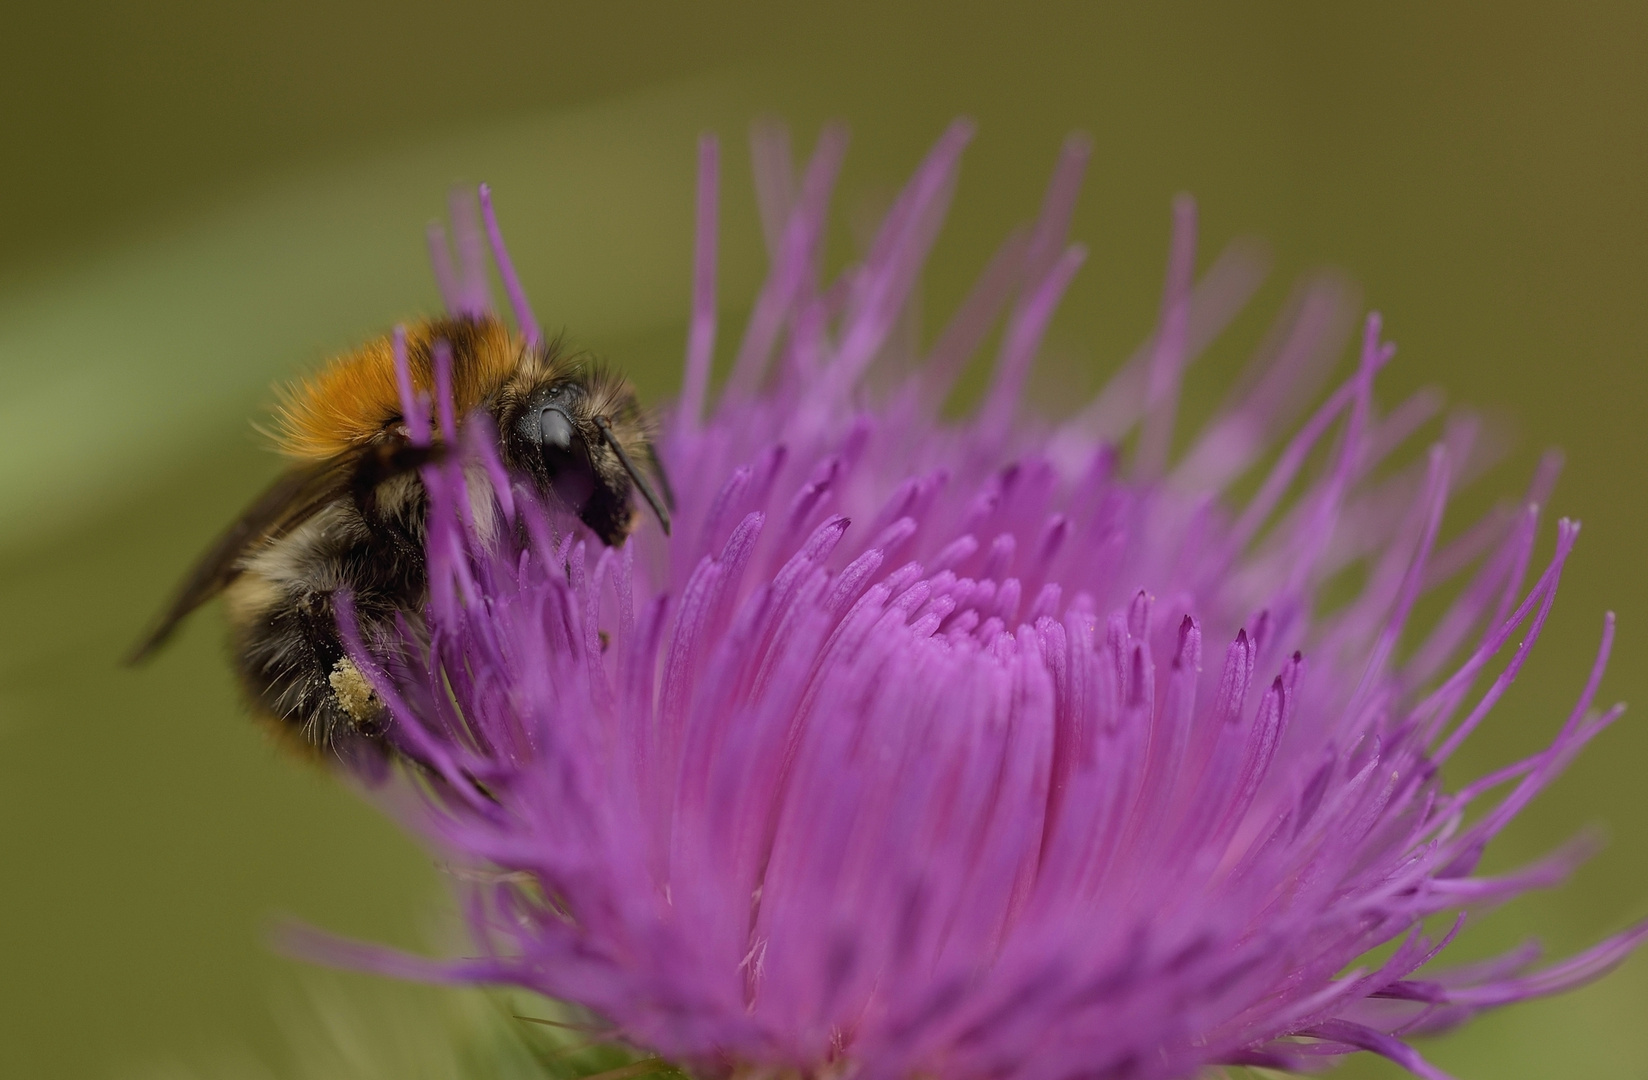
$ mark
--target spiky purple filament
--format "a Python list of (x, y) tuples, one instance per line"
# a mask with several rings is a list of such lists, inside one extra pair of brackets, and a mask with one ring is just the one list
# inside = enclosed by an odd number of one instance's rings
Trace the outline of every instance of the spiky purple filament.
[[(1436, 407), (1425, 394), (1381, 416), (1371, 388), (1392, 351), (1369, 318), (1356, 372), (1302, 423), (1244, 506), (1225, 489), (1258, 463), (1331, 362), (1340, 301), (1328, 282), (1307, 290), (1278, 335), (1271, 366), (1177, 460), (1170, 453), (1181, 375), (1257, 280), (1253, 256), (1235, 251), (1193, 289), (1195, 207), (1180, 201), (1159, 330), (1095, 403), (1053, 431), (1016, 415), (1026, 372), (1082, 253), (1064, 240), (1088, 147), (1068, 143), (1037, 224), (1011, 237), (923, 362), (895, 334), (947, 204), (970, 128), (948, 131), (894, 205), (864, 261), (826, 288), (816, 270), (829, 193), (846, 141), (830, 128), (796, 187), (783, 134), (761, 128), (753, 152), (772, 269), (718, 401), (704, 418), (714, 326), (716, 144), (702, 145), (693, 312), (684, 389), (661, 446), (679, 501), (674, 539), (646, 527), (621, 550), (600, 548), (566, 515), (509, 486), (477, 422), (468, 441), (481, 467), (431, 466), (429, 657), (356, 657), (391, 705), (395, 740), (437, 776), (417, 825), (454, 860), (503, 872), (466, 893), (483, 958), (439, 966), (349, 949), (355, 960), (422, 977), (514, 983), (593, 1008), (636, 1043), (709, 1072), (746, 1068), (883, 1077), (1184, 1077), (1217, 1062), (1297, 1067), (1362, 1048), (1438, 1077), (1400, 1038), (1453, 1025), (1483, 1008), (1566, 989), (1607, 969), (1648, 933), (1636, 926), (1572, 960), (1529, 974), (1532, 956), (1420, 975), (1460, 927), (1433, 941), (1423, 921), (1560, 880), (1575, 850), (1502, 879), (1471, 876), (1486, 843), (1619, 711), (1592, 712), (1613, 625), (1572, 715), (1546, 751), (1451, 793), (1437, 770), (1509, 686), (1544, 623), (1578, 527), (1559, 523), (1556, 552), (1530, 589), (1522, 588), (1552, 470), (1542, 469), (1526, 502), (1437, 547), (1451, 473), (1469, 461), (1470, 425), (1456, 423), (1422, 463), (1392, 471), (1379, 466)], [(997, 371), (982, 407), (959, 423), (938, 414), (959, 369), (1005, 313)], [(454, 311), (485, 304), (478, 223), (459, 218), (460, 271), (436, 234), (437, 276)], [(1427, 638), (1399, 650), (1416, 599), (1477, 567)], [(524, 543), (478, 533), (471, 507), (484, 477)], [(1322, 584), (1359, 562), (1367, 585), (1335, 611), (1321, 610)], [(905, 363), (905, 382), (875, 399), (859, 388), (866, 370)], [(1524, 640), (1484, 691), (1473, 690), (1519, 628)], [(1138, 452), (1124, 471), (1115, 444), (1137, 426)], [(506, 269), (511, 301), (529, 334), (530, 310)], [(1354, 967), (1371, 948), (1393, 942), (1383, 964)], [(488, 202), (485, 227), (507, 268)]]

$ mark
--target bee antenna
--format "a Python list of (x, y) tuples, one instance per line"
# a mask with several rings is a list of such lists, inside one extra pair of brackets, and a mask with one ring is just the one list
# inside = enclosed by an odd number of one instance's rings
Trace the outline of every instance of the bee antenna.
[(644, 475), (635, 465), (615, 435), (607, 418), (603, 416), (595, 416), (594, 422), (609, 446), (656, 516), (666, 537), (670, 534), (671, 522), (668, 510)]

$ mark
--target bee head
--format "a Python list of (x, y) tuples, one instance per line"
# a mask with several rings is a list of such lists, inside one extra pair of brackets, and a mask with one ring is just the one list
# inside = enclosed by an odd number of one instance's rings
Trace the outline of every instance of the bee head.
[(492, 406), (505, 460), (512, 468), (531, 477), (542, 492), (572, 510), (608, 545), (620, 545), (635, 525), (635, 495), (650, 505), (667, 535), (670, 527), (668, 490), (651, 443), (649, 428), (631, 385), (599, 366), (567, 361), (552, 351), (525, 357), (518, 372), (494, 398)]
[(526, 397), (514, 422), (512, 434), (516, 458), (521, 466), (575, 510), (584, 508), (599, 487), (597, 445), (601, 439), (600, 429), (593, 422), (586, 389), (575, 382), (562, 380), (539, 386)]

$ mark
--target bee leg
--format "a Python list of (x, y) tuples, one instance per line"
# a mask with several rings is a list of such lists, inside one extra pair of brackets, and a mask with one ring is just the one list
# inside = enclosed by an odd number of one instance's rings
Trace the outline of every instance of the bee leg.
[(382, 702), (356, 666), (347, 657), (337, 629), (335, 607), (330, 592), (313, 590), (301, 592), (282, 592), (245, 614), (236, 629), (234, 647), (244, 684), (262, 710), (283, 721), (298, 739), (316, 749), (328, 750), (380, 734), (386, 717)]

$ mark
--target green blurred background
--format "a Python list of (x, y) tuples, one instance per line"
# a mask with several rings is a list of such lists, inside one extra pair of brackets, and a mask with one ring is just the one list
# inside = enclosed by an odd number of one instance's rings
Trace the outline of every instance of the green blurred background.
[[(947, 311), (998, 237), (1033, 210), (1064, 133), (1087, 130), (1097, 149), (1074, 232), (1094, 249), (1051, 335), (1052, 379), (1089, 388), (1149, 330), (1165, 254), (1169, 199), (1185, 189), (1202, 201), (1205, 258), (1235, 235), (1268, 237), (1278, 266), (1254, 314), (1191, 382), (1192, 412), (1215, 399), (1296, 273), (1327, 263), (1349, 271), (1403, 349), (1381, 390), (1385, 401), (1427, 382), (1502, 416), (1518, 435), (1510, 458), (1465, 505), (1520, 486), (1539, 449), (1559, 443), (1569, 454), (1555, 508), (1587, 523), (1544, 645), (1462, 766), (1475, 771), (1548, 738), (1583, 680), (1605, 607), (1619, 610), (1621, 635), (1604, 695), (1648, 704), (1648, 562), (1644, 558), (1648, 386), (1641, 300), (1648, 288), (1648, 7), (1640, 4), (924, 4), (256, 2), (70, 0), (8, 9), (8, 61), (0, 67), (0, 448), (0, 1075), (59, 1078), (132, 1076), (175, 1063), (210, 1072), (232, 1060), (285, 1060), (277, 1008), (308, 976), (264, 945), (277, 913), (414, 947), (429, 941), (441, 886), (426, 857), (351, 795), (270, 747), (239, 715), (211, 612), (147, 670), (122, 670), (116, 660), (199, 547), (276, 468), (248, 430), (270, 383), (435, 302), (420, 238), (452, 182), (488, 179), (540, 316), (628, 367), (654, 399), (674, 389), (687, 303), (694, 140), (706, 128), (725, 136), (723, 313), (740, 317), (763, 269), (743, 150), (747, 122), (766, 112), (789, 118), (805, 145), (825, 117), (846, 118), (855, 135), (838, 207), (877, 206), (954, 114), (975, 116), (980, 128), (927, 288), (932, 312)], [(1571, 950), (1648, 912), (1648, 732), (1629, 714), (1499, 845), (1496, 866), (1542, 851), (1582, 824), (1604, 822), (1612, 843), (1563, 890), (1520, 901), (1467, 936), (1473, 954), (1537, 931), (1555, 951)], [(1648, 1077), (1648, 961), (1567, 999), (1510, 1009), (1425, 1049), (1461, 1077)], [(1356, 1063), (1345, 1075), (1396, 1076), (1380, 1063)]]

